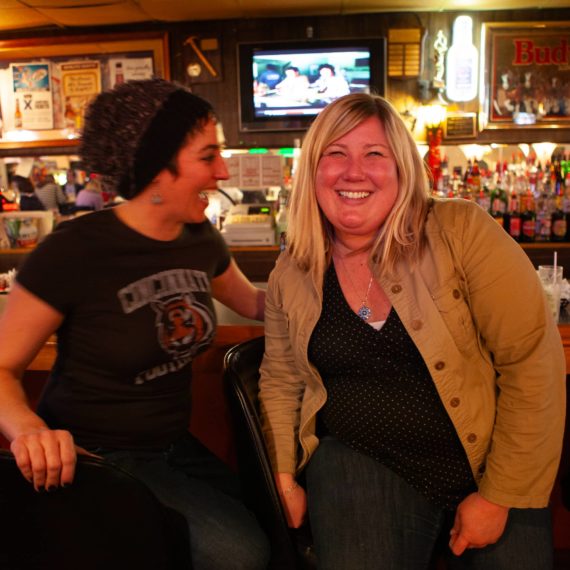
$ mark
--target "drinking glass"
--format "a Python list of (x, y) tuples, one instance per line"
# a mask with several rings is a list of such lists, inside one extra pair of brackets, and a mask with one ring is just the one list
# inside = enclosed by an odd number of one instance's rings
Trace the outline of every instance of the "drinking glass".
[(556, 322), (559, 320), (560, 310), (561, 288), (563, 273), (563, 266), (545, 265), (540, 265), (538, 268), (538, 274), (542, 284), (551, 311)]

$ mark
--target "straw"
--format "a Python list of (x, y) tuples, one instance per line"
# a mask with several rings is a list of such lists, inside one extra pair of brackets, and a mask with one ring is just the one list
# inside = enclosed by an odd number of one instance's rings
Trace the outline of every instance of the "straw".
[(557, 281), (557, 251), (554, 251), (553, 271), (553, 278), (552, 276), (553, 281), (553, 285), (556, 285)]

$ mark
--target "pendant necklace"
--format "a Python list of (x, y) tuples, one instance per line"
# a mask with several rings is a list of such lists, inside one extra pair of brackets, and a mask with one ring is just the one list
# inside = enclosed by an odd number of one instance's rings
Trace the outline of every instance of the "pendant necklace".
[[(368, 297), (371, 287), (373, 280), (373, 275), (371, 275), (368, 285), (366, 293), (363, 299), (361, 300), (359, 310), (358, 308), (357, 314), (362, 320), (367, 321), (370, 317), (372, 313), (372, 309), (367, 305)], [(351, 284), (353, 289), (358, 297), (358, 292), (351, 277), (350, 273), (347, 269), (342, 258), (339, 258), (346, 272)]]

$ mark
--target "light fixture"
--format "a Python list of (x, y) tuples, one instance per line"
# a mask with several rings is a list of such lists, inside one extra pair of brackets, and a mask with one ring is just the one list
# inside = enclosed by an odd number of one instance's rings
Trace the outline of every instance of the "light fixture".
[(460, 149), (464, 154), (466, 159), (474, 159), (478, 162), (482, 161), (483, 157), (487, 154), (491, 152), (492, 149), (490, 145), (468, 144), (464, 144), (462, 145), (458, 145)]
[(473, 44), (472, 36), (473, 28), (473, 19), (469, 16), (463, 15), (457, 17), (453, 25), (453, 31), (452, 44), (447, 52), (446, 95), (452, 101), (470, 101), (476, 97), (477, 93), (478, 53), (477, 49)]
[(538, 161), (543, 165), (551, 161), (552, 155), (555, 149), (558, 145), (556, 143), (548, 142), (543, 142), (539, 143), (533, 143), (532, 146), (536, 153)]

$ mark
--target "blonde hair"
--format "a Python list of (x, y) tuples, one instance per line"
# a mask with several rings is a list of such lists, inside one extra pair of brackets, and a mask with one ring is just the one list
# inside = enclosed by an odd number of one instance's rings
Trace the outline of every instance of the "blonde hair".
[(404, 259), (413, 264), (419, 259), (424, 242), (423, 232), (429, 201), (429, 183), (426, 167), (406, 126), (396, 109), (385, 99), (379, 96), (360, 93), (343, 96), (327, 106), (314, 121), (305, 137), (289, 203), (289, 213), (287, 233), (288, 251), (301, 269), (313, 272), (319, 284), (331, 258), (335, 230), (325, 217), (317, 202), (315, 181), (319, 162), (326, 148), (367, 119), (376, 116), (383, 124), (389, 145), (393, 150), (397, 168), (399, 189), (395, 204), (379, 230), (370, 252), (370, 263), (382, 272), (391, 273), (397, 262)]
[(101, 193), (103, 189), (102, 188), (102, 183), (100, 178), (98, 177), (94, 177), (89, 179), (85, 186), (85, 190), (91, 191), (92, 192)]

